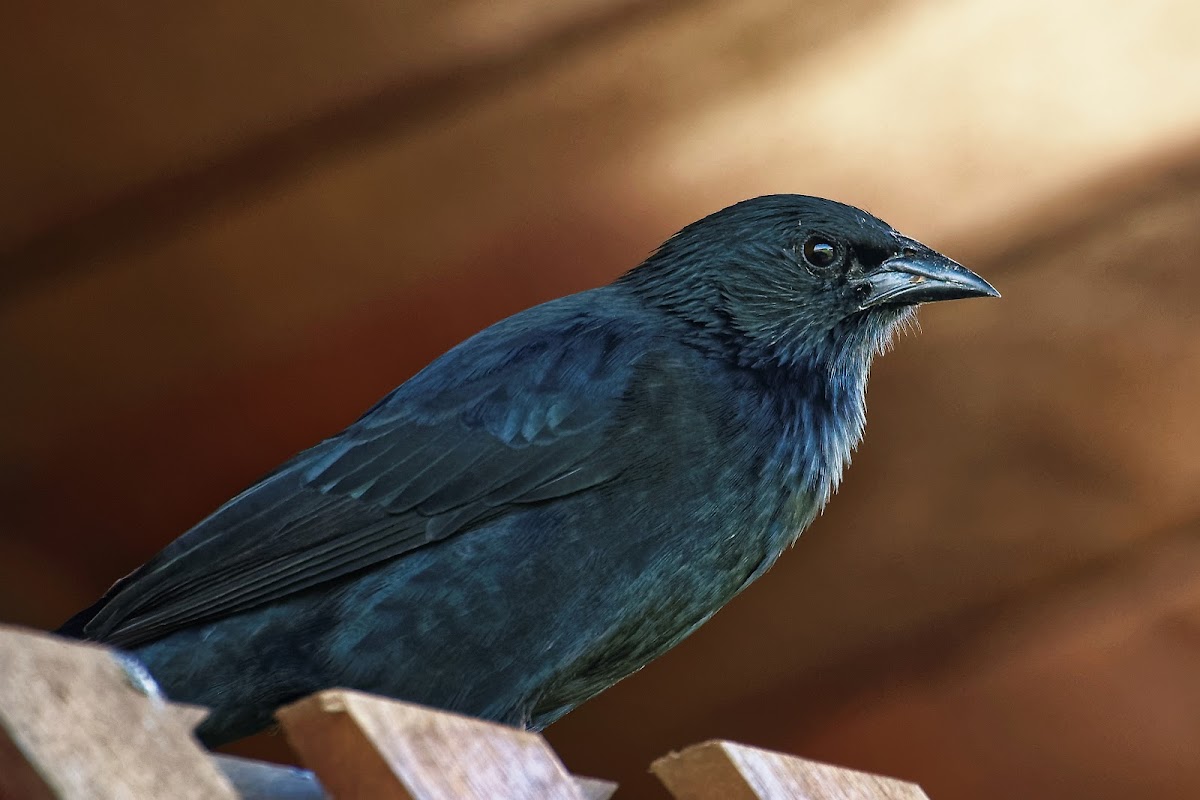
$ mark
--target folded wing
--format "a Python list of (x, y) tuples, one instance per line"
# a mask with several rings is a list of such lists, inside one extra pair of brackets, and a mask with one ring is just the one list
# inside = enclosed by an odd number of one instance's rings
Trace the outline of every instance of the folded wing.
[(247, 610), (376, 565), (443, 538), (461, 534), (515, 508), (546, 502), (614, 480), (623, 470), (621, 448), (606, 447), (646, 347), (626, 324), (579, 315), (547, 322), (534, 315), (534, 325), (515, 316), (457, 347), (386, 397), (344, 432), (302, 453), (228, 503), (110, 590), (100, 601), (68, 622), (61, 632), (131, 648), (183, 628)]

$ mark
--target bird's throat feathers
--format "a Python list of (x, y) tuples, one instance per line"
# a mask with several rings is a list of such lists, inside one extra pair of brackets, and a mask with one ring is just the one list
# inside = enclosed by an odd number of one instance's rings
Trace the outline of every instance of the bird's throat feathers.
[(865, 429), (865, 390), (873, 358), (889, 348), (898, 329), (907, 326), (914, 318), (912, 308), (850, 319), (817, 342), (789, 346), (767, 357), (758, 357), (750, 368), (765, 382), (764, 402), (769, 402), (783, 433), (774, 449), (770, 466), (791, 488), (814, 498), (819, 512), (837, 488)]
[(695, 274), (685, 270), (668, 275), (652, 271), (630, 273), (619, 282), (633, 289), (642, 300), (660, 308), (683, 324), (680, 341), (730, 363), (748, 376), (762, 405), (753, 413), (766, 415), (778, 440), (768, 467), (794, 490), (814, 498), (820, 510), (837, 487), (865, 428), (865, 387), (873, 358), (889, 349), (897, 331), (915, 324), (914, 307), (898, 306), (836, 314), (814, 308), (800, 297), (789, 303), (779, 300), (784, 292), (763, 296), (691, 281)]

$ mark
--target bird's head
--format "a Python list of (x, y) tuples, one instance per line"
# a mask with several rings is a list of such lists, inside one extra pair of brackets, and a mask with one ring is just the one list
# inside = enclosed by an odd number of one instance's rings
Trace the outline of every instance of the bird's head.
[(635, 286), (642, 295), (693, 323), (708, 336), (729, 338), (740, 359), (748, 364), (807, 362), (803, 366), (835, 370), (869, 365), (871, 357), (889, 341), (894, 330), (920, 303), (999, 294), (983, 278), (862, 210), (836, 202), (802, 195), (772, 195), (742, 201), (691, 224), (672, 237), (650, 259), (621, 279)]

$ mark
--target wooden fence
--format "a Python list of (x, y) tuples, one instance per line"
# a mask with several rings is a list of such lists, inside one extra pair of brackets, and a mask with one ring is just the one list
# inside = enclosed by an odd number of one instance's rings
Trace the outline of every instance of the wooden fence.
[[(380, 800), (602, 800), (618, 789), (614, 783), (570, 775), (542, 736), (454, 714), (345, 690), (324, 691), (280, 710), (277, 715), (287, 739), (308, 770), (207, 753), (193, 738), (192, 729), (206, 715), (204, 709), (172, 703), (139, 687), (126, 668), (104, 647), (66, 641), (50, 635), (0, 626), (0, 799), (5, 800), (141, 800), (146, 797), (179, 800), (318, 800), (329, 797)], [(649, 767), (677, 800), (752, 800), (756, 798), (802, 798), (806, 800), (920, 800), (926, 797), (917, 785), (727, 742), (712, 741), (661, 757)]]

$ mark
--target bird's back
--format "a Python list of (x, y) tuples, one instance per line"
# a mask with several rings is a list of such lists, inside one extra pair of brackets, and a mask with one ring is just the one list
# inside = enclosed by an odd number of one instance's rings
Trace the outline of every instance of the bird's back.
[(201, 734), (216, 743), (265, 725), (274, 706), (334, 682), (513, 723), (543, 725), (661, 653), (701, 623), (777, 555), (788, 535), (774, 531), (781, 493), (764, 474), (758, 439), (773, 435), (750, 382), (736, 370), (664, 333), (660, 312), (640, 306), (609, 287), (531, 309), (463, 343), (390, 395), (346, 431), (305, 452), (233, 500), (167, 548), (66, 628), (136, 650), (172, 697), (217, 707)]

